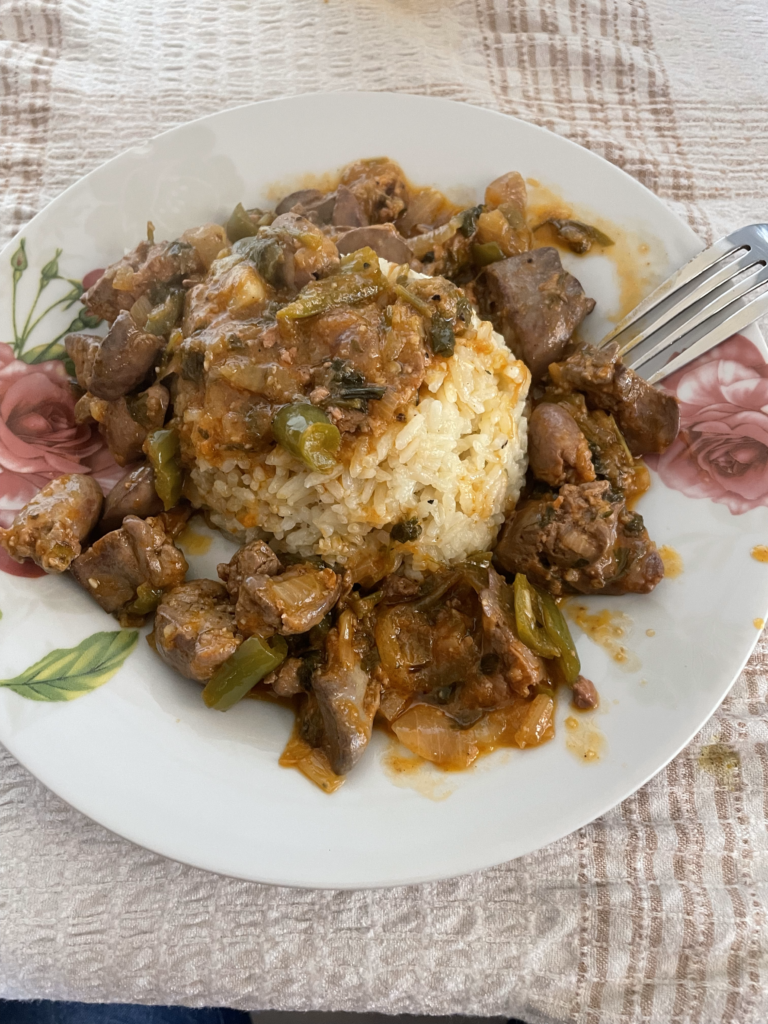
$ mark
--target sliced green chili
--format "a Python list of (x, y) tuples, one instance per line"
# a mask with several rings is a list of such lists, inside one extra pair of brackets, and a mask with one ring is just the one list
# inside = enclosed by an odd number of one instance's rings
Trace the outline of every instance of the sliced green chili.
[(423, 316), (431, 319), (433, 311), (433, 307), (428, 303), (402, 284), (396, 283), (394, 287), (395, 293), (407, 302)]
[(468, 238), (475, 232), (477, 225), (477, 221), (480, 215), (483, 211), (483, 206), (479, 205), (464, 211), (461, 215), (461, 223), (458, 229), (464, 237)]
[(473, 258), (475, 263), (480, 266), (486, 266), (506, 258), (504, 253), (497, 242), (489, 242), (485, 243), (477, 243), (473, 245)]
[(176, 325), (183, 311), (184, 297), (182, 290), (174, 289), (169, 292), (164, 301), (153, 307), (149, 313), (143, 328), (144, 332), (155, 335), (168, 335)]
[(580, 660), (573, 641), (568, 625), (559, 607), (550, 595), (537, 590), (544, 627), (549, 637), (559, 648), (560, 654), (557, 660), (567, 683), (574, 685), (580, 673)]
[(380, 268), (378, 257), (369, 246), (341, 258), (340, 270), (318, 281), (312, 281), (303, 288), (297, 299), (280, 309), (276, 315), (279, 321), (292, 321), (314, 316), (340, 305), (353, 305), (375, 297), (385, 288), (386, 282)]
[(364, 597), (354, 593), (351, 600), (353, 609), (358, 620), (361, 620), (372, 613), (381, 599), (383, 592), (379, 590)]
[(560, 239), (575, 253), (582, 254), (589, 251), (593, 242), (605, 247), (609, 247), (615, 244), (613, 240), (599, 229), (591, 225), (575, 220), (551, 218), (543, 223), (551, 225)]
[(241, 239), (255, 235), (258, 227), (257, 223), (248, 213), (239, 202), (234, 209), (228, 221), (225, 229), (228, 239), (233, 243)]
[(567, 683), (571, 685), (576, 682), (580, 673), (580, 661), (567, 623), (559, 607), (551, 596), (531, 585), (524, 574), (517, 574), (514, 583), (514, 601), (516, 622), (520, 639), (537, 654), (544, 658), (555, 659)]
[(514, 603), (515, 617), (518, 633), (523, 643), (536, 653), (545, 658), (557, 658), (560, 654), (560, 648), (554, 642), (545, 628), (537, 622), (538, 600), (538, 594), (530, 585), (525, 575), (519, 573), (515, 575), (514, 586)]
[(302, 459), (311, 469), (322, 472), (330, 472), (336, 464), (336, 455), (341, 443), (341, 436), (337, 427), (332, 424), (324, 411), (308, 403), (299, 403), (282, 407), (275, 416), (272, 423), (273, 433), (278, 443), (296, 457)]
[(125, 609), (130, 613), (137, 615), (146, 615), (152, 612), (156, 609), (163, 597), (163, 590), (154, 588), (147, 582), (139, 584), (137, 591), (137, 595), (134, 601)]
[(432, 349), (435, 355), (444, 356), (452, 356), (455, 348), (455, 332), (451, 320), (445, 318), (434, 312), (431, 317), (429, 336)]
[(255, 265), (260, 275), (272, 286), (279, 287), (282, 281), (284, 258), (282, 247), (275, 237), (247, 237), (237, 242), (233, 247), (234, 251), (242, 254)]
[(270, 672), (279, 666), (287, 655), (287, 643), (280, 635), (273, 637), (268, 641), (257, 636), (248, 637), (237, 649), (216, 671), (206, 685), (202, 693), (203, 700), (208, 707), (222, 711), (226, 711), (239, 701), (259, 682)]
[(162, 501), (166, 512), (178, 503), (181, 496), (183, 479), (179, 457), (179, 437), (173, 429), (162, 429), (155, 432), (150, 436), (146, 445), (147, 455), (154, 471), (154, 483), (156, 492)]

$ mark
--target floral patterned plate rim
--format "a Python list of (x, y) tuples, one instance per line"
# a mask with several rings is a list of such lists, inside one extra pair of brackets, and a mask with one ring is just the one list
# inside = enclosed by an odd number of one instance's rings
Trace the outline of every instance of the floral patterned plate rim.
[[(596, 680), (603, 700), (599, 712), (576, 719), (561, 701), (555, 740), (533, 751), (497, 751), (463, 774), (445, 774), (426, 766), (403, 771), (384, 736), (374, 736), (373, 751), (332, 798), (276, 763), (292, 723), (284, 709), (251, 700), (224, 716), (204, 709), (198, 688), (166, 669), (136, 631), (122, 630), (67, 578), (42, 577), (5, 559), (0, 565), (0, 741), (50, 789), (105, 827), (166, 856), (224, 874), (287, 885), (357, 887), (412, 883), (476, 870), (539, 848), (593, 819), (638, 788), (685, 745), (717, 707), (750, 654), (768, 610), (768, 566), (754, 557), (768, 541), (768, 352), (756, 327), (722, 345), (668, 381), (682, 403), (683, 433), (670, 451), (652, 462), (652, 487), (640, 504), (653, 536), (664, 548), (670, 574), (650, 596), (571, 601), (570, 610), (586, 674)], [(160, 237), (172, 237), (194, 223), (224, 219), (236, 202), (267, 203), (280, 182), (286, 190), (362, 156), (388, 155), (399, 161), (412, 179), (472, 196), (496, 175), (513, 168), (566, 198), (576, 213), (621, 225), (633, 271), (646, 291), (702, 246), (690, 229), (640, 184), (592, 153), (539, 128), (488, 110), (431, 98), (391, 94), (336, 93), (251, 104), (185, 125), (118, 156), (65, 191), (0, 252), (0, 525), (44, 482), (64, 471), (90, 471), (105, 489), (118, 472), (96, 434), (75, 425), (61, 338), (70, 329), (99, 327), (85, 317), (78, 300), (95, 273), (135, 244), (151, 219)], [(617, 263), (592, 255), (564, 260), (599, 303), (588, 324), (591, 338), (601, 337), (618, 310), (623, 281)], [(190, 556), (193, 574), (210, 576), (231, 545), (215, 536), (207, 555)], [(473, 146), (455, 147), (455, 138), (473, 139)]]

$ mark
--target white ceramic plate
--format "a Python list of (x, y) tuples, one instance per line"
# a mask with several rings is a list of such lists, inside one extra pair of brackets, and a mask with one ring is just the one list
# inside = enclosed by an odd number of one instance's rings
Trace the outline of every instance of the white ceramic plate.
[[(398, 776), (387, 765), (390, 741), (380, 734), (341, 790), (330, 798), (276, 762), (292, 725), (284, 709), (248, 700), (224, 716), (204, 709), (198, 688), (165, 668), (142, 639), (105, 686), (65, 703), (36, 703), (0, 685), (0, 741), (45, 784), (90, 817), (127, 838), (181, 862), (248, 879), (300, 886), (349, 887), (393, 885), (450, 876), (495, 864), (539, 848), (590, 821), (641, 786), (686, 744), (721, 701), (757, 641), (756, 622), (768, 609), (768, 568), (749, 556), (753, 546), (768, 542), (767, 407), (764, 345), (755, 329), (679, 387), (694, 449), (683, 447), (663, 464), (641, 506), (654, 539), (680, 553), (685, 571), (647, 596), (588, 600), (589, 610), (626, 614), (628, 659), (623, 668), (576, 629), (584, 670), (598, 684), (603, 707), (573, 734), (563, 723), (571, 710), (561, 700), (556, 739), (539, 749), (495, 753), (464, 774), (447, 775), (428, 767)], [(23, 326), (44, 266), (60, 248), (57, 272), (40, 295), (39, 311), (69, 291), (71, 280), (114, 261), (142, 237), (149, 218), (163, 239), (205, 220), (224, 220), (238, 200), (255, 206), (286, 192), (309, 173), (323, 174), (359, 157), (386, 154), (399, 161), (413, 181), (479, 197), (488, 181), (513, 168), (557, 191), (586, 216), (597, 215), (626, 229), (624, 244), (648, 288), (701, 247), (695, 235), (640, 184), (589, 152), (539, 128), (492, 112), (436, 99), (389, 94), (335, 94), (308, 96), (247, 106), (188, 124), (118, 157), (72, 186), (24, 228), (26, 270), (18, 238), (0, 253), (0, 336), (26, 355), (65, 330), (80, 306), (56, 307), (23, 339)], [(73, 439), (63, 398), (56, 412), (57, 363), (12, 361), (13, 349), (0, 347), (0, 506), (7, 520), (34, 482), (56, 474), (62, 456), (88, 461), (82, 437)], [(0, 572), (0, 680), (13, 678), (55, 648), (67, 648), (117, 625), (66, 578), (21, 578)], [(591, 337), (601, 336), (619, 305), (619, 282), (611, 261), (590, 255), (566, 260), (599, 304), (588, 325)], [(601, 756), (588, 762), (566, 747), (588, 728), (594, 734), (583, 743)], [(216, 546), (194, 571), (215, 576)], [(13, 325), (13, 255), (16, 259), (16, 329)]]

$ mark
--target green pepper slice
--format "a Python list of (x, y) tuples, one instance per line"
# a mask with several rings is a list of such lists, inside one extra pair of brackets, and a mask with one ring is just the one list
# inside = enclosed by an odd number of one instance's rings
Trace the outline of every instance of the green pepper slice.
[(412, 306), (418, 312), (423, 316), (431, 319), (432, 315), (434, 311), (432, 306), (406, 287), (399, 283), (394, 284), (394, 290), (397, 295)]
[(479, 243), (474, 244), (472, 249), (474, 262), (478, 265), (483, 267), (506, 258), (504, 253), (496, 241), (495, 242)]
[(254, 635), (246, 639), (237, 649), (215, 672), (202, 691), (203, 700), (208, 707), (222, 711), (226, 711), (243, 698), (263, 678), (282, 663), (288, 652), (286, 641), (279, 635), (272, 637), (269, 641)]
[(341, 436), (337, 427), (332, 424), (324, 411), (308, 403), (298, 403), (282, 407), (273, 419), (272, 425), (274, 436), (278, 443), (296, 457), (302, 459), (313, 471), (330, 472), (336, 464), (336, 455), (341, 443)]
[(238, 241), (243, 238), (255, 235), (258, 227), (254, 220), (252, 219), (241, 203), (238, 203), (234, 209), (226, 225), (225, 230), (229, 241), (233, 243)]
[(184, 296), (181, 290), (174, 289), (168, 293), (165, 300), (152, 308), (143, 327), (143, 332), (155, 335), (168, 335), (176, 325), (183, 310)]
[(303, 288), (297, 299), (280, 309), (276, 315), (279, 321), (293, 321), (311, 317), (340, 305), (353, 305), (375, 297), (385, 288), (386, 282), (380, 268), (378, 257), (369, 246), (341, 258), (339, 271), (318, 281), (312, 281)]
[(580, 661), (567, 622), (553, 598), (532, 585), (524, 574), (517, 574), (514, 583), (514, 595), (515, 617), (520, 639), (536, 653), (545, 658), (555, 659), (567, 683), (573, 686), (580, 673)]
[(477, 225), (477, 221), (480, 215), (483, 211), (483, 206), (480, 205), (464, 210), (461, 215), (461, 222), (459, 228), (460, 233), (466, 238), (471, 237), (475, 232)]
[(429, 334), (431, 346), (435, 355), (451, 357), (454, 353), (455, 345), (455, 333), (452, 321), (441, 316), (436, 312), (432, 314)]
[(279, 287), (282, 283), (284, 259), (283, 250), (277, 239), (270, 237), (248, 237), (236, 243), (233, 247), (234, 251), (242, 254), (255, 265), (260, 275), (273, 287)]
[(557, 660), (560, 668), (568, 684), (573, 685), (578, 679), (580, 672), (580, 660), (577, 652), (567, 623), (559, 607), (550, 595), (536, 590), (543, 619), (544, 627), (549, 637), (559, 648), (560, 654)]
[(589, 251), (593, 241), (603, 247), (609, 247), (615, 245), (614, 240), (599, 229), (591, 225), (575, 220), (551, 218), (543, 223), (551, 225), (560, 239), (575, 253), (582, 254)]
[(156, 492), (162, 501), (166, 512), (174, 507), (180, 499), (182, 490), (182, 473), (179, 458), (179, 438), (175, 431), (170, 429), (160, 429), (151, 435), (146, 444), (146, 451), (154, 472), (154, 483)]
[(514, 584), (514, 605), (516, 625), (519, 636), (523, 643), (537, 654), (544, 658), (557, 658), (560, 654), (560, 648), (553, 641), (548, 632), (537, 620), (537, 613), (539, 609), (538, 593), (532, 587), (524, 574), (517, 573), (515, 577)]
[(125, 609), (130, 613), (137, 615), (146, 615), (152, 612), (156, 609), (163, 597), (163, 590), (154, 588), (147, 582), (139, 584), (137, 591), (137, 595), (133, 602)]

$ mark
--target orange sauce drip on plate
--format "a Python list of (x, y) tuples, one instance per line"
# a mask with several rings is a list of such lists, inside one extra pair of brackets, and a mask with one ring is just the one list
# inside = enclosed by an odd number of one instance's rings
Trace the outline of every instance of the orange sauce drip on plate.
[(659, 548), (659, 553), (663, 563), (666, 577), (672, 579), (679, 577), (682, 573), (684, 569), (683, 560), (681, 556), (674, 548), (665, 545)]
[[(619, 301), (617, 311), (608, 318), (616, 323), (630, 312), (649, 292), (658, 281), (652, 274), (653, 262), (649, 245), (636, 234), (609, 221), (590, 211), (576, 209), (555, 192), (531, 177), (527, 180), (528, 190), (528, 220), (534, 229), (550, 218), (573, 219), (588, 223), (602, 231), (614, 241), (614, 245), (604, 247), (595, 243), (586, 257), (596, 254), (602, 255), (612, 263), (619, 288)], [(559, 238), (551, 226), (545, 225), (534, 232), (534, 243), (536, 247), (550, 245), (568, 253), (572, 252)]]
[(651, 476), (649, 470), (641, 459), (636, 459), (633, 474), (632, 482), (625, 492), (625, 497), (627, 509), (634, 510), (640, 498), (650, 489), (651, 483)]
[(570, 715), (565, 721), (565, 738), (566, 748), (574, 754), (581, 761), (585, 763), (593, 763), (599, 760), (605, 749), (605, 737), (595, 723), (592, 717)]
[(754, 559), (762, 563), (768, 563), (768, 545), (757, 545), (752, 548), (751, 554)]
[(177, 539), (178, 546), (187, 554), (191, 556), (206, 554), (210, 548), (212, 543), (212, 536), (197, 532), (191, 523), (186, 526)]
[(568, 614), (573, 620), (592, 641), (603, 648), (610, 657), (626, 671), (637, 671), (640, 667), (640, 661), (636, 654), (627, 648), (625, 641), (632, 626), (632, 620), (623, 612), (606, 608), (591, 613), (585, 605), (569, 600), (563, 604)]
[(392, 734), (389, 734), (390, 744), (382, 757), (381, 764), (390, 781), (400, 788), (410, 789), (422, 796), (434, 801), (443, 801), (455, 791), (456, 785), (449, 774), (438, 768), (425, 759), (403, 747)]

